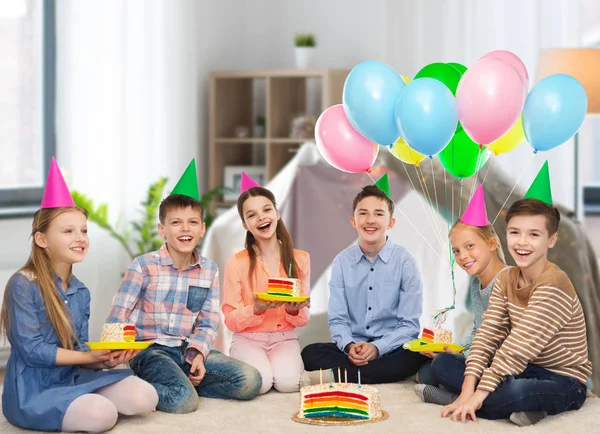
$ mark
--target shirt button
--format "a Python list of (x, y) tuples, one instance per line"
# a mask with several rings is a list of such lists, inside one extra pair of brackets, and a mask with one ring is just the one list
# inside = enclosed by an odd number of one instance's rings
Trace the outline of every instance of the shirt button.
[(370, 307), (368, 307), (369, 312), (371, 310), (373, 309)]
[(366, 326), (367, 331), (369, 328), (370, 330), (370, 326)]
[(369, 286), (369, 290), (372, 290), (374, 288), (370, 287)]
[(375, 271), (374, 270), (373, 266), (372, 268), (370, 268), (371, 271)]

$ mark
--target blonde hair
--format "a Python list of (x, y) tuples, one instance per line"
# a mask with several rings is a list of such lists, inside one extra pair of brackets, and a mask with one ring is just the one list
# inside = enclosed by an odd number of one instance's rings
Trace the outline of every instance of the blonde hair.
[[(30, 256), (24, 266), (15, 273), (24, 272), (32, 273), (35, 277), (50, 320), (63, 348), (73, 350), (77, 337), (67, 310), (57, 290), (53, 276), (53, 270), (49, 256), (46, 249), (40, 247), (35, 241), (36, 232), (46, 233), (54, 219), (64, 213), (71, 211), (79, 211), (87, 218), (87, 211), (78, 207), (63, 207), (55, 208), (39, 209), (34, 216), (31, 233), (32, 245)], [(10, 308), (9, 283), (5, 289), (4, 300), (0, 316), (0, 333), (8, 337), (10, 326)]]
[(482, 227), (478, 226), (469, 225), (465, 223), (460, 220), (457, 220), (450, 230), (448, 237), (450, 237), (455, 230), (468, 229), (472, 230), (474, 232), (481, 238), (488, 243), (491, 239), (495, 239), (497, 244), (496, 253), (498, 259), (504, 264), (506, 264), (505, 256), (503, 250), (500, 240), (496, 232), (491, 224)]

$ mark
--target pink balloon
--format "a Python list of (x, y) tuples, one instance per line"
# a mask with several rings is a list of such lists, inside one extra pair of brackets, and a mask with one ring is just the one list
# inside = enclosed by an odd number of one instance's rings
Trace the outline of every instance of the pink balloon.
[(521, 79), (517, 71), (510, 64), (498, 59), (487, 58), (479, 60), (466, 71), (459, 84), (456, 94), (456, 101), (458, 108), (459, 119), (464, 129), (472, 140), (481, 145), (488, 145), (503, 136), (514, 124), (520, 116), (526, 96)]
[(328, 163), (334, 167), (345, 172), (356, 173), (367, 171), (373, 164), (378, 154), (379, 146), (358, 133), (348, 120), (343, 109), (343, 105), (339, 104), (329, 107), (321, 114), (316, 123), (315, 130), (315, 137), (318, 149)]
[(529, 79), (527, 70), (524, 64), (520, 58), (512, 52), (505, 50), (496, 50), (488, 53), (484, 55), (481, 59), (490, 58), (498, 59), (503, 61), (509, 64), (516, 69), (523, 83), (525, 93), (528, 93), (529, 89)]

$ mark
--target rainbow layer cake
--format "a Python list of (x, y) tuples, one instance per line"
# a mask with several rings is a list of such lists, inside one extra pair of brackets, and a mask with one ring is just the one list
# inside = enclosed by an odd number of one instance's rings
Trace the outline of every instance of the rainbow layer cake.
[(272, 295), (293, 297), (297, 297), (301, 296), (302, 289), (300, 279), (290, 278), (268, 278), (268, 294)]
[(134, 342), (136, 335), (136, 329), (134, 324), (126, 323), (108, 323), (104, 324), (101, 338), (101, 341), (106, 342)]
[(430, 343), (452, 343), (453, 336), (452, 335), (452, 331), (447, 329), (439, 328), (423, 328), (421, 339), (422, 341)]
[(298, 416), (301, 418), (331, 418), (350, 419), (373, 420), (382, 417), (382, 413), (379, 392), (375, 387), (367, 385), (360, 385), (352, 383), (334, 383), (308, 386), (300, 388), (300, 407)]

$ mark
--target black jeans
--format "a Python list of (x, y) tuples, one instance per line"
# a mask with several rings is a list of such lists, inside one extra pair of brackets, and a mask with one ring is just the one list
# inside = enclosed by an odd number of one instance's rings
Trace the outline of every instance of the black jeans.
[[(486, 398), (480, 410), (476, 412), (477, 416), (486, 419), (501, 419), (508, 418), (512, 412), (531, 411), (545, 411), (551, 415), (570, 410), (579, 409), (585, 401), (586, 395), (586, 385), (571, 377), (557, 374), (538, 366), (529, 364), (522, 373), (515, 376), (510, 376), (493, 392)], [(465, 370), (465, 358), (458, 355), (445, 353), (440, 353), (432, 360), (431, 373), (434, 380), (451, 392), (460, 394)]]
[[(358, 368), (361, 373), (361, 383), (368, 384), (390, 383), (402, 380), (416, 373), (427, 358), (417, 353), (399, 348), (376, 359), (371, 361), (365, 366), (358, 367), (351, 363), (347, 355), (338, 348), (335, 343), (315, 343), (305, 347), (301, 353), (306, 371), (332, 368), (337, 381), (344, 381), (337, 379), (337, 367), (341, 368), (341, 375), (344, 376), (344, 369), (347, 369), (348, 382), (358, 383)], [(328, 374), (323, 377), (329, 379)]]

